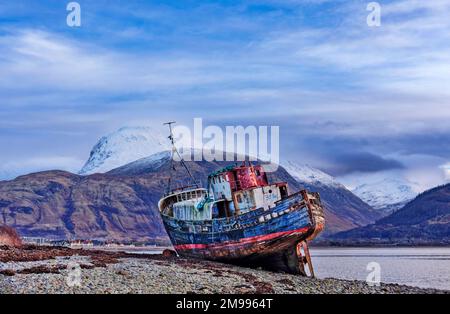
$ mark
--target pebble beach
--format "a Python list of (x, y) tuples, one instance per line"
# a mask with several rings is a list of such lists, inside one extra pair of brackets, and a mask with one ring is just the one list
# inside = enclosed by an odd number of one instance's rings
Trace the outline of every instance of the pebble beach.
[(365, 281), (353, 281), (329, 278), (323, 279), (306, 278), (289, 274), (271, 272), (259, 269), (254, 269), (207, 261), (181, 258), (168, 254), (160, 254), (152, 255), (102, 251), (64, 248), (27, 246), (20, 248), (0, 247), (0, 293), (13, 294), (19, 293), (34, 294), (164, 294), (172, 293), (177, 294), (193, 293), (198, 294), (228, 294), (232, 293), (243, 294), (324, 294), (396, 294), (449, 293), (450, 291), (418, 288), (394, 284), (383, 284), (371, 288)]

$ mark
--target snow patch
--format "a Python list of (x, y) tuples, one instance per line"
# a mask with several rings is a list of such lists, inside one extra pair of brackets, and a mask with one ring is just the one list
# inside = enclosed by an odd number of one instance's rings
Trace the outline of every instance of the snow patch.
[(342, 184), (338, 182), (335, 178), (318, 169), (312, 167), (306, 164), (302, 164), (297, 162), (291, 161), (285, 161), (280, 165), (294, 178), (300, 182), (304, 182), (310, 184), (320, 184), (332, 187), (339, 188), (345, 188)]
[(170, 145), (169, 140), (158, 131), (150, 127), (123, 127), (117, 131), (101, 138), (91, 151), (89, 159), (78, 174), (86, 175), (94, 173), (104, 173), (116, 168), (148, 156), (165, 151), (170, 150)]
[(415, 192), (418, 188), (418, 184), (405, 179), (393, 178), (386, 178), (375, 182), (362, 184), (353, 189), (352, 192), (376, 209), (389, 208), (393, 210), (398, 209), (417, 196), (417, 192)]

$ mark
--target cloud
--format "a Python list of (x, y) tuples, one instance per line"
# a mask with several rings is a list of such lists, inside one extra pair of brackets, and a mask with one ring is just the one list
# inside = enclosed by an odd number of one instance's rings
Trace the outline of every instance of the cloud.
[[(370, 29), (366, 23), (366, 1), (286, 1), (268, 0), (262, 2), (203, 4), (189, 2), (181, 4), (134, 2), (117, 4), (102, 2), (83, 4), (83, 28), (75, 30), (55, 23), (58, 15), (50, 2), (36, 2), (31, 9), (33, 13), (17, 16), (14, 2), (0, 8), (8, 19), (0, 26), (0, 146), (12, 148), (0, 157), (1, 164), (21, 154), (63, 155), (83, 160), (99, 136), (135, 121), (158, 123), (167, 118), (185, 124), (191, 123), (193, 117), (202, 117), (218, 124), (257, 124), (281, 126), (283, 151), (318, 167), (339, 173), (370, 172), (402, 167), (404, 156), (415, 154), (430, 155), (448, 159), (450, 152), (444, 143), (449, 141), (450, 87), (450, 5), (448, 1), (392, 1), (382, 4), (382, 26)], [(24, 172), (32, 168), (24, 165)]]
[(181, 88), (198, 84), (206, 84), (214, 81), (214, 77), (208, 77), (207, 73), (202, 74), (202, 68), (206, 67), (208, 63), (195, 58), (178, 57), (171, 60), (159, 57), (155, 58), (143, 55), (131, 55), (104, 50), (99, 47), (68, 39), (64, 37), (42, 31), (26, 30), (0, 38), (0, 47), (3, 57), (0, 63), (0, 68), (5, 74), (0, 82), (1, 88), (31, 93), (48, 92), (79, 92), (100, 93), (113, 92), (114, 94), (153, 91), (171, 87)]
[[(341, 10), (346, 13), (337, 27), (325, 27), (314, 29), (301, 27), (289, 31), (273, 33), (269, 38), (261, 43), (261, 48), (287, 62), (291, 62), (327, 67), (330, 74), (339, 73), (344, 79), (348, 75), (359, 80), (352, 82), (358, 87), (402, 93), (423, 94), (429, 95), (433, 92), (446, 95), (448, 101), (449, 92), (445, 87), (450, 84), (450, 55), (449, 34), (450, 22), (448, 18), (450, 11), (449, 1), (430, 1), (396, 1), (382, 5), (382, 27), (370, 28), (364, 23), (367, 15), (364, 2), (352, 2), (342, 5)], [(421, 14), (413, 14), (419, 10)]]
[(333, 162), (333, 166), (325, 171), (336, 176), (344, 175), (355, 172), (378, 172), (386, 170), (399, 169), (403, 169), (404, 165), (400, 162), (396, 160), (384, 158), (380, 156), (371, 153), (365, 152), (348, 152), (350, 153), (339, 154), (332, 158)]

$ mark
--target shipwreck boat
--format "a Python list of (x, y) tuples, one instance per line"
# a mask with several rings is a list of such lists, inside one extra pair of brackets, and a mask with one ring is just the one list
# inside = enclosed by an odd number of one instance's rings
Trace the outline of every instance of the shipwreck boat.
[[(324, 228), (324, 216), (319, 194), (304, 190), (291, 194), (286, 182), (270, 183), (262, 165), (253, 165), (245, 162), (241, 165), (231, 165), (209, 174), (206, 189), (196, 183), (185, 163), (181, 162), (194, 182), (194, 185), (171, 190), (169, 179), (168, 191), (159, 202), (159, 210), (166, 230), (177, 253), (181, 256), (199, 258), (280, 271), (297, 274), (315, 276), (312, 265), (307, 243), (318, 235)], [(173, 144), (173, 135), (169, 136)], [(173, 152), (178, 153), (174, 145)], [(304, 268), (308, 264), (308, 272)]]

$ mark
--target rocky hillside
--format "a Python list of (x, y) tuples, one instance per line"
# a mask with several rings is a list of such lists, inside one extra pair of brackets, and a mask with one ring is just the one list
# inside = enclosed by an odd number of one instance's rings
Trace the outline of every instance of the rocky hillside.
[[(157, 209), (157, 203), (165, 188), (170, 166), (170, 155), (166, 152), (162, 152), (115, 169), (105, 174), (82, 176), (60, 171), (47, 171), (19, 177), (13, 181), (0, 181), (0, 222), (16, 228), (21, 235), (50, 237), (59, 239), (76, 238), (127, 240), (140, 240), (145, 241), (165, 234)], [(306, 187), (321, 193), (326, 210), (327, 225), (326, 229), (328, 233), (345, 230), (373, 222), (377, 217), (370, 207), (348, 192), (340, 192), (328, 187), (302, 183), (295, 179), (281, 166), (278, 171), (269, 175), (271, 181), (288, 181), (292, 192)], [(209, 173), (231, 162), (212, 162), (202, 161), (200, 162), (188, 162), (191, 171), (196, 178), (204, 181)], [(179, 164), (175, 163), (177, 171), (175, 178), (186, 178), (186, 172)], [(173, 182), (180, 185), (186, 182)]]
[(450, 184), (436, 187), (421, 194), (401, 209), (393, 214), (379, 220), (374, 224), (364, 227), (336, 234), (333, 238), (340, 241), (345, 240), (351, 241), (379, 243), (387, 242), (404, 244), (415, 243), (421, 243), (450, 244)]
[(48, 171), (22, 176), (12, 181), (0, 181), (0, 209), (1, 213), (0, 222), (15, 227), (22, 236), (39, 236), (57, 239), (84, 238), (91, 239), (132, 240), (147, 240), (165, 234), (155, 206), (163, 189), (163, 182), (156, 176), (146, 176), (125, 178), (102, 175), (81, 176), (61, 171)]

